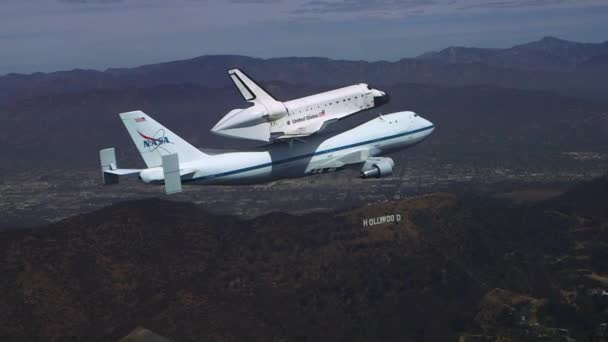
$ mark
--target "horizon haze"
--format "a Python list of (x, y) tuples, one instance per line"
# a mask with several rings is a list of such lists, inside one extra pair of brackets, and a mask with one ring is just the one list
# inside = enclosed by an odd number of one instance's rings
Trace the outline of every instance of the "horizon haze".
[(414, 1), (396, 2), (385, 0), (370, 3), (356, 0), (295, 2), (290, 0), (207, 1), (115, 0), (44, 0), (24, 1), (8, 0), (0, 4), (0, 74), (46, 72), (78, 68), (102, 70), (112, 67), (130, 67), (208, 55), (242, 55), (260, 58), (285, 57), (324, 57), (336, 59), (375, 61), (382, 60), (393, 61), (406, 57), (412, 57), (451, 46), (471, 46), (487, 48), (505, 48), (551, 35), (568, 40), (599, 43), (607, 39), (601, 32), (608, 32), (608, 3), (599, 0), (538, 2), (527, 0), (489, 1), (470, 0), (460, 1)]

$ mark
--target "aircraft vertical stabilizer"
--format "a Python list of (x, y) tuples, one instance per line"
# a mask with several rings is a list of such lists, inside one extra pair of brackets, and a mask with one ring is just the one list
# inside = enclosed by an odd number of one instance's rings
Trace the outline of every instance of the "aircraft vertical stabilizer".
[(120, 116), (132, 139), (138, 149), (148, 168), (159, 167), (162, 165), (162, 156), (177, 153), (181, 162), (188, 162), (203, 158), (206, 156), (205, 154), (159, 123), (141, 111), (131, 111), (133, 112), (121, 113)]

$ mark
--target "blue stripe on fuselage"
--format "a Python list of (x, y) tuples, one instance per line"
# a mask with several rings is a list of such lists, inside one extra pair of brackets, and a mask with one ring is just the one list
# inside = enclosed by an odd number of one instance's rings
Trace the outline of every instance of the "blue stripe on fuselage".
[(188, 182), (211, 179), (254, 170), (261, 168), (287, 163), (301, 159), (308, 158), (342, 150), (367, 144), (388, 140), (421, 132), (434, 128), (434, 125), (423, 128), (394, 135), (369, 140), (357, 143), (351, 144), (316, 152), (305, 154), (276, 161), (239, 169), (216, 174), (183, 180), (183, 182)]

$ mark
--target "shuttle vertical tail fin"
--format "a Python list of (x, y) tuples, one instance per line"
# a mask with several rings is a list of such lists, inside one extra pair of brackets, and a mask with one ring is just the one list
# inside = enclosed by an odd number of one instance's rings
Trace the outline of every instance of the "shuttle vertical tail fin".
[(159, 123), (141, 111), (131, 111), (133, 112), (121, 113), (120, 116), (133, 141), (137, 147), (148, 168), (157, 167), (161, 167), (163, 155), (178, 154), (180, 162), (188, 162), (203, 158), (206, 156), (205, 154)]
[(267, 91), (257, 84), (249, 77), (239, 69), (230, 69), (228, 73), (235, 85), (239, 90), (246, 101), (253, 102), (277, 102)]

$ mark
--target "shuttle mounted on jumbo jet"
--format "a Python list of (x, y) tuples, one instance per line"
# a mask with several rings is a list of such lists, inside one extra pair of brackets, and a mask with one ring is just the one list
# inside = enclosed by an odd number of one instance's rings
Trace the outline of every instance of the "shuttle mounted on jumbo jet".
[(370, 87), (366, 84), (357, 84), (285, 102), (277, 101), (267, 92), (244, 73), (238, 69), (233, 69), (228, 71), (230, 77), (246, 101), (254, 104), (246, 109), (233, 109), (219, 121), (211, 131), (216, 134), (229, 137), (269, 142), (273, 141), (304, 137), (319, 132), (332, 123), (358, 112), (380, 106), (389, 101), (389, 96), (384, 92)]
[(380, 156), (410, 147), (422, 141), (433, 132), (435, 125), (412, 112), (401, 112), (380, 116), (345, 132), (329, 136), (317, 135), (304, 142), (269, 144), (253, 151), (232, 152), (212, 155), (206, 153), (194, 147), (141, 111), (119, 114), (146, 165), (147, 169), (118, 169), (114, 148), (100, 150), (101, 165), (104, 184), (116, 184), (121, 176), (135, 176), (145, 183), (164, 184), (166, 193), (182, 192), (182, 182), (190, 182), (203, 184), (247, 184), (260, 183), (285, 178), (293, 178), (340, 170), (349, 167), (360, 167), (360, 177), (365, 178), (377, 178), (389, 176), (393, 173), (394, 161), (390, 158)]

